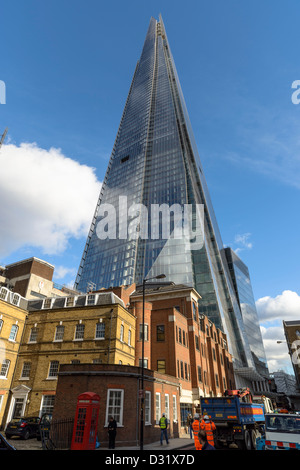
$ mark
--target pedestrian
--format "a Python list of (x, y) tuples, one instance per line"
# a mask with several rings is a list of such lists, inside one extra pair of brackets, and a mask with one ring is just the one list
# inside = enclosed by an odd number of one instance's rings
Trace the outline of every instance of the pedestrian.
[(193, 436), (192, 424), (193, 420), (192, 415), (189, 413), (187, 417), (187, 422), (186, 420), (188, 430), (186, 431), (190, 433), (190, 437), (192, 440)]
[(163, 439), (165, 436), (166, 444), (169, 444), (168, 437), (167, 433), (168, 421), (165, 415), (165, 413), (163, 413), (161, 419), (160, 417), (159, 425), (161, 430), (160, 443), (162, 446), (163, 444)]
[(196, 450), (201, 450), (202, 446), (199, 441), (198, 434), (200, 430), (200, 417), (198, 413), (195, 413), (194, 418), (192, 425), (193, 432), (194, 436), (194, 441)]
[(114, 449), (115, 447), (115, 441), (117, 430), (117, 423), (113, 417), (111, 416), (108, 424), (108, 428), (109, 444), (109, 449)]
[(215, 450), (215, 447), (208, 442), (208, 440), (206, 432), (204, 430), (200, 430), (198, 434), (199, 443), (201, 444), (202, 448), (202, 450)]
[(200, 425), (200, 430), (202, 430), (206, 432), (207, 438), (208, 443), (212, 446), (214, 446), (214, 436), (213, 434), (216, 429), (216, 426), (213, 421), (211, 421), (208, 415), (203, 416), (203, 420)]

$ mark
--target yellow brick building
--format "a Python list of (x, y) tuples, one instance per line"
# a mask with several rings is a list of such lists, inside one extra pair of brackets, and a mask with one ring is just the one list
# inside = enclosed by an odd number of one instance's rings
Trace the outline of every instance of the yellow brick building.
[(25, 416), (38, 416), (45, 412), (51, 412), (53, 408), (59, 368), (60, 364), (81, 363), (123, 364), (135, 366), (135, 345), (136, 319), (134, 315), (127, 310), (124, 303), (118, 296), (111, 292), (102, 292), (63, 298), (48, 298), (35, 301), (28, 301), (28, 314), (18, 358), (12, 385), (12, 397), (7, 414), (6, 423), (15, 415), (17, 399), (22, 398), (24, 406), (21, 413)]
[[(5, 417), (5, 413), (10, 397), (10, 392), (19, 350), (23, 335), (25, 321), (27, 314), (27, 301), (18, 294), (12, 292), (4, 287), (0, 287), (0, 427)], [(17, 399), (16, 406), (20, 408), (20, 403)]]

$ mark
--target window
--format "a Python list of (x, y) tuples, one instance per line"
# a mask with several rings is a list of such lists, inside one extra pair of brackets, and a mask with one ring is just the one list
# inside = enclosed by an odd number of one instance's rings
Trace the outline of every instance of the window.
[(161, 416), (161, 400), (160, 393), (157, 392), (156, 394), (155, 405), (155, 414), (156, 424), (158, 424)]
[(120, 341), (123, 342), (124, 342), (124, 325), (121, 325), (120, 332)]
[(41, 410), (40, 414), (42, 415), (48, 413), (46, 414), (51, 414), (53, 413), (54, 405), (55, 395), (43, 395), (42, 402)]
[(177, 399), (176, 395), (173, 395), (173, 421), (176, 422), (177, 422), (178, 418), (177, 413)]
[(156, 327), (157, 333), (157, 341), (165, 341), (165, 325), (157, 325), (157, 329)]
[(16, 337), (18, 332), (18, 328), (20, 328), (16, 325), (12, 325), (12, 326), (9, 338), (10, 341), (16, 341)]
[(178, 339), (179, 343), (182, 343), (182, 332), (181, 328), (178, 328)]
[(95, 339), (105, 339), (105, 323), (103, 322), (99, 322), (96, 324), (96, 328)]
[(188, 370), (187, 363), (184, 364), (185, 370), (185, 379), (188, 380)]
[(73, 359), (69, 362), (72, 364), (77, 365), (75, 364), (80, 364), (80, 360), (78, 359)]
[(151, 392), (147, 391), (145, 393), (145, 400), (144, 404), (145, 408), (145, 424), (151, 425)]
[(93, 361), (93, 364), (101, 364), (102, 363), (102, 359), (98, 358), (94, 358), (96, 359), (93, 359), (92, 363)]
[(2, 329), (4, 323), (2, 319), (0, 319), (0, 333)]
[(213, 358), (214, 361), (216, 361), (216, 355), (215, 350), (216, 349), (212, 348)]
[(216, 386), (219, 387), (219, 379), (217, 374), (215, 374), (216, 382)]
[(58, 325), (56, 328), (55, 337), (54, 341), (63, 341), (64, 333), (64, 326), (62, 325)]
[(192, 303), (193, 311), (193, 317), (194, 321), (197, 321), (196, 306), (194, 302)]
[(75, 336), (74, 340), (83, 340), (84, 338), (84, 333), (85, 325), (81, 323), (77, 325), (76, 324)]
[(95, 300), (96, 298), (95, 294), (89, 294), (87, 297), (87, 305), (93, 305), (95, 304)]
[(37, 327), (33, 327), (32, 329), (31, 327), (29, 341), (30, 343), (37, 342), (38, 329)]
[(43, 308), (46, 309), (51, 308), (52, 303), (52, 299), (50, 298), (44, 300)]
[[(144, 341), (148, 341), (148, 324), (144, 324)], [(143, 324), (140, 324), (139, 333), (139, 340), (142, 341), (143, 339)]]
[(73, 297), (67, 297), (66, 303), (66, 307), (70, 307), (74, 305), (74, 302), (75, 298)]
[(123, 406), (124, 394), (124, 390), (116, 389), (109, 389), (107, 393), (107, 397), (106, 418), (106, 426), (111, 416), (116, 420), (118, 426), (122, 426), (123, 424)]
[(180, 364), (181, 368), (181, 378), (184, 378), (184, 372), (183, 363), (181, 360)]
[(25, 399), (23, 398), (16, 398), (15, 400), (13, 412), (12, 417), (14, 419), (21, 418), (19, 417), (23, 416), (24, 406), (25, 402), (24, 404)]
[[(144, 368), (148, 368), (148, 359), (145, 359), (144, 357)], [(142, 359), (139, 359), (139, 367), (142, 367)]]
[(25, 362), (24, 361), (21, 375), (21, 379), (29, 379), (30, 375), (31, 366), (31, 362)]
[(199, 338), (196, 334), (195, 336), (195, 346), (198, 351), (199, 349)]
[(10, 360), (6, 359), (4, 359), (1, 366), (0, 373), (0, 377), (2, 378), (6, 378), (8, 374), (9, 366), (10, 368)]
[(165, 374), (166, 372), (166, 361), (164, 360), (157, 360), (157, 371), (160, 373)]
[(7, 295), (9, 291), (5, 288), (1, 288), (0, 291), (0, 299), (5, 300), (6, 300)]
[(128, 334), (128, 345), (131, 346), (131, 329), (129, 329)]
[(57, 378), (59, 366), (59, 361), (51, 361), (50, 364), (49, 369), (48, 378)]
[(165, 414), (168, 421), (170, 418), (169, 400), (169, 394), (165, 394)]
[(12, 300), (12, 304), (18, 306), (20, 301), (20, 295), (18, 294), (13, 294)]
[(202, 382), (202, 371), (200, 366), (197, 367), (198, 375), (198, 381), (201, 382)]

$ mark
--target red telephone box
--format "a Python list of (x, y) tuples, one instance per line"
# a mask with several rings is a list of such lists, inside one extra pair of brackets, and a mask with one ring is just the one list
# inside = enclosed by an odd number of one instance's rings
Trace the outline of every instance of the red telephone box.
[(78, 396), (72, 439), (71, 450), (95, 450), (97, 431), (98, 419), (100, 404), (100, 396), (92, 392), (86, 392)]

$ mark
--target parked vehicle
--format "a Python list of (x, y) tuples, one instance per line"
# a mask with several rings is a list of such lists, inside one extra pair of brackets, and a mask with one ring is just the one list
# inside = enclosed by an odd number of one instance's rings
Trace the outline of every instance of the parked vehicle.
[(292, 450), (290, 449), (300, 450), (300, 415), (295, 413), (291, 414), (272, 413), (265, 416), (265, 432), (263, 436), (257, 439), (257, 450)]
[(235, 391), (227, 391), (226, 396), (222, 397), (213, 397), (201, 398), (201, 406), (202, 414), (207, 414), (216, 425), (215, 446), (220, 447), (223, 443), (228, 445), (235, 443), (241, 449), (251, 450), (256, 448), (256, 439), (261, 436), (265, 420), (264, 404), (252, 403), (252, 398), (250, 393), (230, 393)]
[(48, 413), (44, 413), (39, 420), (39, 427), (37, 435), (37, 440), (39, 440), (40, 441), (42, 439), (49, 438), (50, 429), (52, 418), (52, 414)]
[(0, 432), (0, 451), (5, 450), (16, 450), (15, 447), (8, 443), (8, 442)]
[(31, 437), (36, 437), (38, 432), (39, 426), (39, 417), (29, 417), (25, 418), (16, 418), (9, 422), (5, 430), (5, 434), (7, 438), (11, 438), (13, 436), (19, 436), (24, 439), (27, 439)]

